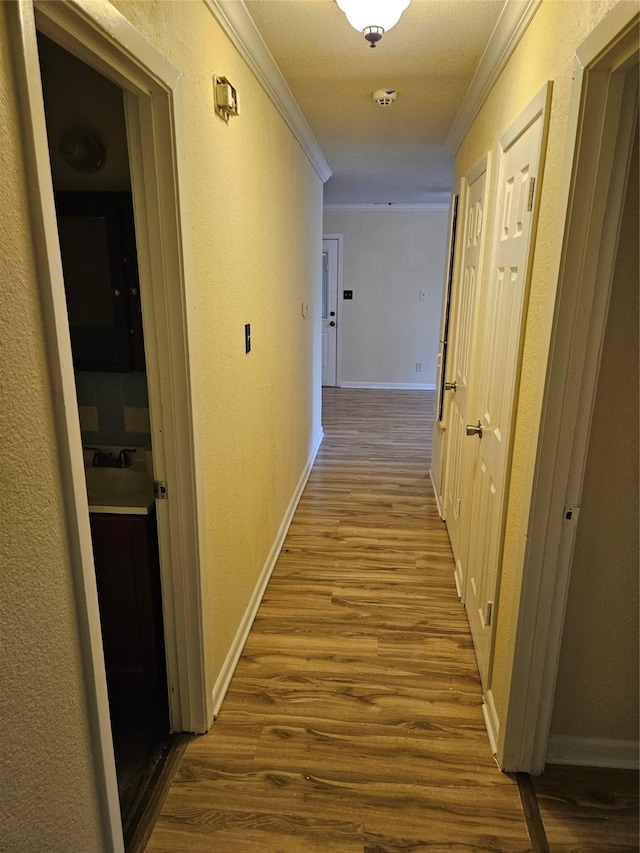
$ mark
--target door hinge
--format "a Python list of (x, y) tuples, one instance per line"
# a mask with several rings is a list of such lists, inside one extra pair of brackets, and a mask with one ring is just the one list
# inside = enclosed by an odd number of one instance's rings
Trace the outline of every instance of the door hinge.
[(493, 609), (493, 602), (488, 601), (486, 606), (485, 613), (485, 628), (491, 625)]
[(528, 193), (527, 212), (532, 212), (533, 208), (535, 189), (535, 185), (536, 181), (535, 177), (531, 177), (530, 179)]
[(167, 499), (168, 491), (166, 481), (154, 481), (154, 493), (156, 500), (163, 500)]

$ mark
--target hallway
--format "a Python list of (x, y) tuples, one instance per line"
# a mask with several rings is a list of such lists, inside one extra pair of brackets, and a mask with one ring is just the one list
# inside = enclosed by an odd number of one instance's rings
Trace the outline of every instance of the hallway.
[(147, 848), (150, 853), (232, 851), (239, 853), (351, 853), (410, 850), (491, 850), (506, 853), (531, 849), (515, 780), (500, 773), (492, 759), (481, 710), (481, 688), (465, 613), (458, 600), (453, 579), (453, 562), (445, 527), (438, 516), (428, 475), (433, 409), (433, 393), (334, 389), (324, 389), (324, 440), (220, 714), (208, 734), (191, 742)]

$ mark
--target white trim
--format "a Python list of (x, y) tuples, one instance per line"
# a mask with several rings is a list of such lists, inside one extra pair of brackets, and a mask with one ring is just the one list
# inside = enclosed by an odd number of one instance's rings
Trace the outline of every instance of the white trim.
[(488, 192), (489, 185), (491, 174), (490, 165), (491, 167), (491, 158), (492, 152), (488, 150), (471, 169), (461, 182), (464, 186), (465, 190), (465, 198), (469, 191), (469, 188), (477, 179), (481, 177), (483, 173), (487, 172), (487, 188), (484, 193)]
[(281, 72), (261, 36), (244, 4), (235, 0), (203, 0), (203, 2), (252, 71), (293, 134), (297, 139), (321, 180), (325, 182), (331, 177), (332, 172), (315, 138)]
[(289, 528), (309, 477), (316, 457), (325, 435), (321, 430), (316, 438), (308, 461), (303, 471), (281, 523), (278, 531), (237, 631), (212, 691), (213, 713), (215, 721), (242, 653), (269, 581), (275, 567)]
[(640, 745), (639, 740), (616, 740), (554, 735), (550, 737), (546, 759), (548, 764), (555, 764), (636, 770), (640, 767), (639, 755)]
[(359, 382), (343, 381), (340, 387), (353, 389), (406, 390), (416, 390), (435, 391), (435, 383), (417, 384), (419, 383), (396, 383), (374, 382)]
[(464, 577), (462, 560), (454, 556), (454, 561), (455, 565), (454, 572), (454, 579), (458, 596), (464, 605), (465, 594), (464, 583)]
[(375, 212), (387, 212), (438, 211), (449, 210), (450, 205), (451, 193), (437, 193), (438, 199), (430, 202), (416, 203), (325, 203), (322, 209), (326, 212), (358, 211)]
[(482, 708), (483, 717), (493, 757), (495, 758), (497, 754), (497, 746), (500, 724), (496, 709), (492, 691), (490, 689), (486, 691)]
[[(194, 401), (198, 393), (197, 376), (188, 334), (192, 304), (189, 295), (189, 271), (180, 219), (181, 182), (179, 174), (182, 122), (182, 88), (176, 86), (170, 98), (139, 99), (125, 92), (128, 140), (132, 163), (139, 165), (131, 170), (136, 225), (150, 408), (154, 478), (168, 483), (168, 499), (157, 503), (157, 512), (169, 698), (172, 731), (206, 731), (212, 718), (212, 709), (207, 706), (205, 663), (204, 592), (200, 567), (204, 559), (198, 530), (204, 529), (204, 495), (200, 469), (195, 460), (202, 458)], [(167, 176), (171, 176), (174, 192), (168, 191)]]
[(500, 74), (506, 65), (536, 12), (542, 0), (509, 0), (505, 4), (460, 108), (452, 124), (447, 140), (447, 145), (456, 153), (467, 134)]
[(434, 479), (432, 470), (433, 469), (429, 468), (429, 476), (430, 480), (433, 490), (438, 513), (441, 520), (444, 521), (444, 517), (442, 504), (440, 499)]
[[(177, 86), (181, 76), (179, 71), (157, 50), (135, 28), (125, 17), (101, 0), (64, 0), (55, 4), (60, 9), (52, 10), (46, 0), (34, 0), (38, 29), (55, 40), (58, 44), (81, 58), (124, 89), (139, 95), (149, 95), (153, 89), (171, 90)], [(83, 43), (89, 32), (97, 41), (91, 48)], [(114, 51), (111, 42), (119, 47)]]
[[(597, 372), (599, 341), (604, 330), (610, 278), (605, 267), (612, 264), (611, 245), (615, 245), (620, 209), (607, 206), (620, 191), (620, 169), (612, 176), (615, 144), (629, 144), (635, 108), (622, 104), (622, 81), (614, 76), (618, 64), (626, 62), (630, 50), (637, 49), (637, 5), (620, 3), (614, 8), (616, 27), (612, 44), (611, 20), (607, 17), (584, 42), (580, 51), (585, 61), (598, 64), (586, 71), (576, 56), (555, 233), (559, 235), (550, 269), (550, 281), (559, 281), (537, 448), (530, 461), (531, 505), (528, 534), (521, 544), (523, 583), (520, 595), (517, 633), (511, 670), (509, 700), (503, 725), (504, 737), (499, 757), (502, 770), (539, 773), (543, 770), (550, 727), (573, 548), (574, 526), (561, 524), (566, 503), (579, 505)], [(593, 294), (600, 295), (594, 306)]]
[[(519, 137), (523, 135), (526, 131), (545, 111), (549, 109), (551, 96), (552, 83), (548, 82), (527, 105), (519, 115), (501, 135), (499, 141), (500, 151), (504, 152), (514, 144)], [(542, 145), (542, 158), (544, 161), (544, 145)]]
[(453, 574), (457, 595), (459, 600), (463, 603), (462, 600), (463, 596), (462, 593), (462, 589), (460, 577), (460, 573), (458, 570), (458, 563), (456, 560), (456, 567)]

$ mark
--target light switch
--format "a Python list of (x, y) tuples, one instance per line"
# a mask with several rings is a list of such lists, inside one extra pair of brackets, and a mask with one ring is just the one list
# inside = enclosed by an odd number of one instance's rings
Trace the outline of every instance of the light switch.
[(426, 301), (426, 290), (420, 290), (419, 293), (419, 300), (422, 301)]

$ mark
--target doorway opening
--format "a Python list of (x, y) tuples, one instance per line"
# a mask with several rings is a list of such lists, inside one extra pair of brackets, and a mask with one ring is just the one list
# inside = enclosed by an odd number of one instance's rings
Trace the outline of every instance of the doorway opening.
[(342, 235), (325, 235), (323, 242), (322, 265), (322, 386), (329, 387), (341, 386), (340, 377), (341, 372), (340, 355), (341, 315), (339, 310), (340, 302), (339, 298), (340, 266), (342, 262)]
[(153, 459), (139, 279), (123, 95), (120, 88), (39, 32), (37, 36), (51, 167), (72, 349), (76, 392), (86, 473), (92, 542), (120, 809), (125, 846), (129, 849), (156, 780), (173, 746), (170, 722), (156, 512), (153, 485)]
[(149, 393), (155, 404), (150, 411), (154, 474), (165, 498), (156, 502), (170, 724), (173, 732), (205, 732), (212, 721), (214, 699), (207, 682), (202, 536), (202, 486), (197, 470), (199, 430), (192, 399), (194, 378), (191, 362), (188, 318), (193, 308), (187, 287), (189, 260), (184, 248), (182, 167), (185, 139), (182, 123), (176, 120), (184, 108), (180, 73), (115, 9), (104, 15), (101, 7), (33, 0), (19, 0), (8, 8), (21, 116), (31, 225), (43, 314), (43, 329), (48, 357), (55, 427), (58, 441), (60, 485), (66, 509), (70, 572), (76, 591), (78, 640), (85, 680), (86, 717), (91, 742), (97, 806), (101, 811), (105, 850), (122, 853), (123, 843), (89, 518), (86, 477), (79, 423), (67, 310), (47, 139), (36, 29), (117, 85), (123, 94), (134, 206)]
[[(560, 711), (554, 705), (570, 581), (588, 458), (589, 442), (626, 188), (637, 122), (638, 11), (629, 4), (618, 4), (578, 47), (575, 58), (566, 157), (560, 187), (558, 239), (551, 273), (558, 281), (539, 437), (532, 445), (532, 501), (527, 530), (527, 545), (523, 555), (523, 583), (519, 603), (520, 616), (512, 661), (508, 717), (502, 721), (498, 759), (504, 771), (524, 770), (535, 775), (543, 772), (548, 757), (568, 763), (598, 764), (597, 747), (606, 741), (574, 731), (569, 740), (552, 742), (552, 714), (559, 723)], [(602, 610), (603, 602), (590, 602), (598, 611), (597, 638), (591, 621), (587, 623), (595, 642), (603, 636), (600, 625), (619, 616)], [(568, 746), (581, 748), (581, 760), (569, 755)], [(608, 759), (611, 763), (613, 743), (607, 742)], [(602, 683), (602, 678), (590, 672), (593, 683)], [(607, 484), (598, 483), (599, 494), (605, 494)], [(580, 620), (589, 620), (585, 608), (581, 608)], [(614, 748), (626, 751), (624, 741)]]

